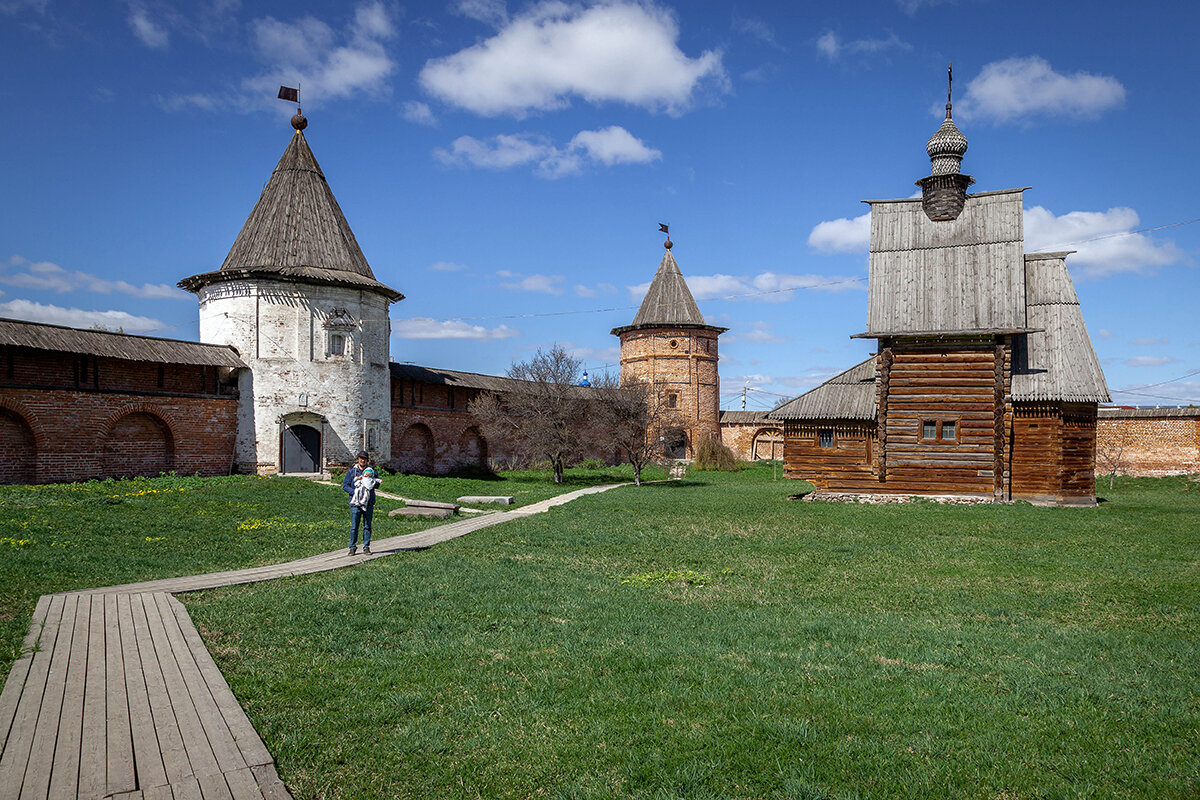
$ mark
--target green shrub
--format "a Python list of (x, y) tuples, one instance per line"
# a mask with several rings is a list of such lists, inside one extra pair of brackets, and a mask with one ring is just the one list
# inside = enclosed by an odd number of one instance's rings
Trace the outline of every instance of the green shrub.
[(590, 470), (598, 470), (605, 466), (603, 462), (595, 458), (586, 458), (579, 464), (582, 468)]
[(732, 450), (715, 438), (709, 438), (701, 441), (697, 448), (693, 462), (693, 466), (696, 470), (705, 471), (739, 471), (743, 465), (737, 459)]

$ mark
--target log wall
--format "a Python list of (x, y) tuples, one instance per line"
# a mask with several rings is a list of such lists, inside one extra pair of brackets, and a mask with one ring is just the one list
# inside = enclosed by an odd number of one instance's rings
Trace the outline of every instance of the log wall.
[[(880, 491), (874, 468), (876, 450), (875, 423), (870, 421), (854, 422), (790, 421), (785, 424), (783, 452), (785, 477), (807, 479), (820, 490), (873, 492)], [(832, 446), (820, 447), (820, 437), (822, 430), (830, 433)]]
[[(886, 470), (877, 491), (904, 494), (954, 494), (995, 496), (998, 484), (996, 466), (1003, 463), (1006, 407), (1002, 399), (1009, 393), (1010, 347), (990, 341), (985, 343), (893, 344), (887, 391), (885, 447), (887, 455)], [(923, 437), (923, 422), (936, 422), (939, 434), (933, 439)], [(942, 426), (952, 422), (956, 428), (953, 437), (942, 437)]]
[(1047, 403), (1020, 403), (1015, 406), (1011, 454), (1012, 498), (1039, 502), (1091, 504), (1095, 501), (1095, 476), (1096, 408), (1095, 404)]

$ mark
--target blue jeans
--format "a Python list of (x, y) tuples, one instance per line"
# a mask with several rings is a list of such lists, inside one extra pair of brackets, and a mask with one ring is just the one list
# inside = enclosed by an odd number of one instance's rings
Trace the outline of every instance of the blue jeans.
[(351, 520), (351, 526), (349, 534), (349, 547), (353, 548), (357, 546), (359, 525), (361, 519), (363, 531), (363, 546), (369, 548), (371, 539), (372, 529), (373, 505), (365, 508), (350, 506)]

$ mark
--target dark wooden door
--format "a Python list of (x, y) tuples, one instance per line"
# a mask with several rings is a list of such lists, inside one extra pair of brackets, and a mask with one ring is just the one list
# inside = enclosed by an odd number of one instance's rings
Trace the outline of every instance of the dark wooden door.
[(309, 425), (294, 425), (286, 428), (283, 435), (283, 456), (282, 473), (319, 473), (320, 449), (320, 432)]

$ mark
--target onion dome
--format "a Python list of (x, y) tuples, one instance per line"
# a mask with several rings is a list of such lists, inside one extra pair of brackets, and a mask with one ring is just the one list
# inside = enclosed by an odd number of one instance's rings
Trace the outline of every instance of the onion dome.
[(941, 126), (929, 140), (927, 144), (927, 151), (932, 163), (931, 174), (935, 176), (961, 173), (962, 159), (968, 147), (967, 139), (956, 126), (952, 118), (951, 103), (946, 104), (946, 116)]

